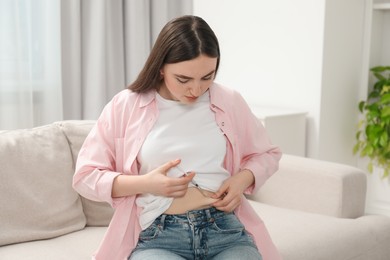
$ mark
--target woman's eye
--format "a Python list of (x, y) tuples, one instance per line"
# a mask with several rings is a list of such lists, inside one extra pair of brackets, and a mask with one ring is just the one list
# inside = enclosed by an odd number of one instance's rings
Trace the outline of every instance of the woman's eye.
[(214, 73), (213, 73), (211, 74), (210, 74), (202, 78), (202, 80), (212, 80), (214, 76)]
[(189, 82), (189, 79), (185, 79), (177, 78), (177, 79), (179, 82), (184, 84), (185, 83)]

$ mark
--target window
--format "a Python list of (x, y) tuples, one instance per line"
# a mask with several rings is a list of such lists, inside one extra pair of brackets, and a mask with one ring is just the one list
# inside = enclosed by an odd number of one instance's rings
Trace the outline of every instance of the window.
[(8, 128), (29, 127), (58, 119), (58, 113), (61, 113), (61, 78), (60, 25), (60, 0), (0, 0), (0, 124), (0, 129)]

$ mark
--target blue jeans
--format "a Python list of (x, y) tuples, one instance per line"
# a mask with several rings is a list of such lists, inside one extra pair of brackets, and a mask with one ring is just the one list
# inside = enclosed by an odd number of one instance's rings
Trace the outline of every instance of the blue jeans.
[(190, 259), (201, 260), (209, 259), (220, 260), (235, 259), (258, 260), (263, 259), (252, 239), (245, 230), (244, 227), (233, 213), (226, 213), (213, 208), (208, 209), (190, 211), (185, 214), (175, 215), (161, 215), (146, 229), (141, 232), (137, 246), (129, 257), (130, 260), (166, 260)]

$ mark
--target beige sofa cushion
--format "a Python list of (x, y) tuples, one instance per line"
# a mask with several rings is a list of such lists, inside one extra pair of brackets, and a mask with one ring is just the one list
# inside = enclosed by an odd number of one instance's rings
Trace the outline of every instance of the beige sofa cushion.
[[(67, 138), (72, 151), (73, 161), (76, 162), (78, 153), (86, 137), (94, 125), (95, 121), (78, 121), (75, 120), (71, 121), (63, 121), (55, 123), (62, 129), (65, 134)], [(108, 203), (104, 202), (100, 202), (92, 201), (81, 196), (83, 205), (84, 212), (87, 218), (87, 226), (107, 226), (111, 219), (114, 211)]]
[(366, 176), (364, 172), (355, 167), (332, 162), (284, 154), (280, 162), (279, 171), (263, 185), (257, 194), (248, 197), (254, 200), (267, 204), (283, 208), (287, 208), (331, 216), (346, 218), (355, 218), (364, 215), (366, 191)]
[(107, 227), (86, 227), (85, 229), (51, 239), (46, 240), (42, 240), (25, 243), (16, 244), (0, 247), (0, 259), (3, 260), (91, 260), (91, 257), (98, 248), (104, 236)]
[(0, 210), (0, 245), (4, 245), (14, 243), (33, 240), (51, 238), (84, 228), (86, 222), (80, 198), (77, 193), (73, 191), (71, 184), (73, 172), (72, 167), (72, 159), (68, 143), (60, 128), (54, 124), (32, 129), (4, 131), (0, 131), (0, 174), (1, 178), (0, 185)]
[(345, 260), (355, 259), (353, 260), (389, 259), (390, 253), (389, 240), (390, 242), (390, 219), (385, 216), (376, 216), (372, 215), (362, 216), (355, 219), (339, 218), (323, 215), (276, 207), (253, 201), (249, 201), (256, 212), (263, 220), (277, 248), (279, 249), (283, 259), (290, 260)]

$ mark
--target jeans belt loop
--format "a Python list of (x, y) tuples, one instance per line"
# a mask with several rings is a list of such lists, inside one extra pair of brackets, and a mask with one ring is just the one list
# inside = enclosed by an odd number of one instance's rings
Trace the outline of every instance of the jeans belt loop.
[(166, 214), (162, 214), (161, 217), (160, 221), (160, 225), (162, 229), (163, 230), (165, 226), (165, 219), (167, 215)]
[(208, 221), (211, 217), (211, 214), (210, 209), (206, 209), (205, 211), (207, 218)]

